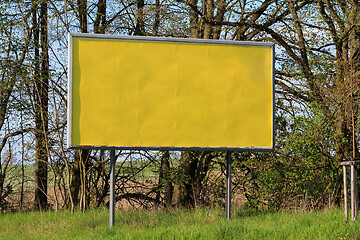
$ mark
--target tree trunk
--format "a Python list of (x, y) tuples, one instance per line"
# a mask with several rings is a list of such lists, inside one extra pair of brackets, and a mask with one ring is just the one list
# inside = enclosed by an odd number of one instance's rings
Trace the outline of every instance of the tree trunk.
[(170, 165), (169, 163), (170, 155), (169, 151), (165, 151), (163, 156), (162, 157), (162, 161), (161, 166), (163, 174), (164, 192), (164, 197), (165, 205), (170, 207), (172, 198), (173, 190), (173, 186), (171, 182)]
[(73, 167), (72, 171), (72, 175), (70, 187), (70, 190), (73, 201), (73, 203), (75, 207), (79, 205), (79, 201), (80, 183), (80, 156), (82, 153), (82, 151), (80, 150), (75, 150), (75, 155)]
[(358, 1), (354, 1), (351, 10), (351, 25), (356, 26), (352, 30), (350, 34), (350, 66), (351, 88), (351, 104), (352, 109), (351, 113), (352, 117), (351, 121), (352, 147), (352, 157), (354, 158), (358, 157), (359, 153), (357, 146), (356, 135), (355, 137), (356, 132), (356, 128), (358, 120), (359, 104), (360, 100), (358, 94), (360, 82), (360, 48), (360, 25), (359, 27), (360, 16), (359, 12), (360, 10), (360, 6)]
[(77, 0), (78, 13), (79, 15), (80, 29), (81, 33), (87, 33), (87, 0)]
[(189, 0), (188, 3), (189, 9), (190, 7), (189, 12), (190, 25), (191, 37), (193, 38), (200, 38), (200, 25), (198, 17), (198, 13), (196, 12), (197, 6), (197, 0)]
[(101, 34), (105, 34), (106, 25), (106, 0), (99, 0), (97, 5), (98, 9), (96, 16), (96, 18), (94, 24), (94, 32), (97, 33)]
[(196, 175), (196, 170), (199, 162), (198, 158), (199, 152), (197, 151), (182, 151), (181, 156), (178, 172), (178, 177), (175, 185), (174, 186), (174, 190), (172, 200), (172, 206), (180, 206), (188, 208), (190, 207), (194, 207), (195, 205), (194, 193), (193, 188), (194, 180), (197, 176)]
[(160, 192), (161, 189), (164, 189), (164, 206), (166, 207), (171, 205), (172, 196), (173, 192), (173, 186), (171, 182), (170, 165), (169, 163), (170, 155), (169, 151), (163, 151), (162, 154), (161, 158), (161, 162), (159, 174), (159, 180), (157, 188), (156, 198), (156, 202), (159, 202), (161, 193)]
[(12, 156), (10, 152), (8, 157), (4, 164), (4, 166), (2, 166), (1, 159), (1, 155), (0, 158), (0, 209), (2, 209), (5, 202), (5, 198), (7, 194), (6, 192), (6, 188), (4, 188), (5, 179), (6, 175), (7, 167), (8, 167)]
[(144, 0), (137, 0), (137, 7), (136, 24), (134, 34), (134, 35), (143, 36), (145, 35), (144, 10)]
[[(72, 171), (72, 175), (70, 187), (70, 190), (74, 205), (74, 207), (78, 207), (80, 203), (80, 199), (81, 179), (82, 179), (81, 174), (81, 159), (85, 159), (89, 155), (89, 151), (87, 150), (75, 150), (75, 155), (73, 167)], [(77, 0), (78, 13), (79, 15), (80, 29), (81, 33), (87, 33), (87, 0)]]
[(205, 7), (204, 7), (206, 11), (205, 13), (206, 19), (204, 30), (203, 38), (206, 39), (212, 39), (213, 37), (213, 27), (210, 22), (211, 21), (213, 20), (214, 8), (215, 10), (214, 1), (212, 0), (206, 0), (205, 2), (204, 0)]
[(155, 9), (154, 22), (153, 27), (152, 36), (158, 36), (159, 32), (158, 34), (160, 23), (160, 0), (156, 0), (155, 3)]
[(48, 138), (48, 98), (49, 68), (48, 45), (48, 36), (47, 13), (47, 0), (42, 0), (40, 3), (40, 27), (41, 33), (40, 37), (41, 41), (41, 52), (40, 56), (41, 64), (40, 78), (35, 80), (36, 105), (35, 108), (35, 124), (37, 130), (35, 134), (36, 148), (35, 179), (35, 198), (34, 202), (35, 208), (42, 210), (47, 208), (47, 175), (48, 153), (47, 136)]
[[(209, 166), (214, 157), (214, 154), (211, 152), (202, 152), (197, 169), (196, 170), (196, 177), (194, 180), (195, 184), (194, 185), (194, 192), (195, 200), (198, 201), (202, 201), (200, 200), (202, 189), (203, 184), (204, 186), (204, 181), (206, 176), (209, 169)], [(200, 203), (204, 204), (204, 202), (202, 202)]]

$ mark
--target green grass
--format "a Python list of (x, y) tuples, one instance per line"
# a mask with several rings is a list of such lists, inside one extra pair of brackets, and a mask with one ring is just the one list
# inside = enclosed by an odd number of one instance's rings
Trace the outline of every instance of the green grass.
[(269, 212), (237, 211), (233, 214), (233, 219), (227, 222), (224, 218), (224, 211), (220, 209), (202, 209), (193, 210), (149, 211), (116, 211), (116, 223), (111, 231), (108, 227), (108, 209), (90, 210), (85, 213), (78, 212), (72, 213), (67, 211), (51, 212), (7, 213), (0, 216), (0, 239), (360, 239), (360, 222), (345, 222), (342, 209), (336, 209), (317, 212), (282, 212), (273, 213)]

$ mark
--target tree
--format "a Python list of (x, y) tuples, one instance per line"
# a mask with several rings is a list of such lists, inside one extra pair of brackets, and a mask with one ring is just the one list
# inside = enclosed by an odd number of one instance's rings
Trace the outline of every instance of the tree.
[[(359, 36), (358, 14), (355, 13), (359, 6), (357, 2), (351, 1), (295, 1), (289, 0), (283, 2), (282, 12), (290, 13), (291, 18), (284, 18), (272, 28), (266, 24), (239, 22), (239, 27), (250, 27), (262, 32), (280, 46), (281, 56), (278, 57), (279, 68), (276, 76), (277, 92), (285, 104), (281, 110), (292, 130), (284, 130), (289, 132), (284, 140), (286, 145), (278, 144), (278, 150), (274, 156), (274, 164), (282, 164), (285, 151), (288, 160), (293, 159), (294, 166), (300, 166), (299, 161), (305, 161), (301, 167), (309, 178), (316, 176), (326, 176), (327, 181), (319, 182), (316, 186), (319, 191), (312, 191), (311, 197), (321, 197), (321, 202), (329, 201), (338, 205), (340, 201), (341, 178), (339, 170), (339, 162), (345, 159), (358, 156), (356, 127), (358, 120), (358, 91), (359, 87), (358, 74), (358, 61), (357, 57)], [(311, 186), (297, 185), (303, 191), (311, 189)], [(282, 171), (282, 177), (290, 172)], [(312, 128), (311, 125), (316, 125), (318, 129)], [(316, 131), (317, 136), (309, 130)], [(314, 156), (317, 160), (314, 166)], [(233, 22), (229, 25), (238, 25)], [(312, 183), (318, 179), (313, 178)], [(321, 124), (316, 123), (321, 119)]]
[[(234, 4), (230, 1), (216, 1), (210, 0), (201, 2), (200, 8), (197, 1), (177, 1), (187, 5), (189, 10), (189, 20), (191, 37), (195, 38), (216, 39), (227, 36), (226, 34), (232, 32), (232, 38), (239, 40), (262, 40), (260, 31), (251, 26), (257, 21), (261, 21), (270, 26), (285, 18), (288, 12), (281, 14), (276, 18), (273, 17), (282, 7), (276, 5), (274, 10), (272, 5), (277, 1), (265, 1), (254, 6), (247, 5), (246, 1)], [(174, 185), (173, 205), (191, 206), (195, 206), (195, 202), (200, 196), (202, 189), (202, 182), (207, 174), (211, 162), (217, 155), (216, 153), (200, 152), (182, 152), (178, 170), (179, 180)], [(227, 32), (222, 36), (223, 28), (228, 25), (237, 27)], [(240, 18), (239, 22), (233, 23), (224, 20), (226, 17), (231, 18)], [(248, 25), (241, 25), (244, 21)]]
[[(35, 135), (36, 147), (35, 181), (35, 198), (34, 203), (35, 207), (41, 210), (47, 208), (47, 192), (48, 188), (47, 181), (47, 170), (49, 149), (48, 142), (48, 98), (49, 76), (49, 67), (48, 44), (48, 17), (47, 13), (48, 9), (47, 5), (49, 1), (43, 0), (40, 3), (40, 13), (39, 17), (40, 21), (40, 35), (41, 51), (38, 57), (38, 49), (35, 49), (35, 70), (34, 93), (36, 102), (35, 109), (35, 119), (36, 131)], [(35, 30), (34, 38), (35, 48), (38, 48), (38, 39), (39, 35), (37, 34), (38, 30)], [(36, 6), (34, 9), (34, 23), (35, 23), (36, 13)], [(38, 25), (34, 24), (35, 28)]]
[[(4, 124), (8, 121), (12, 111), (17, 108), (14, 103), (14, 92), (17, 92), (16, 85), (19, 81), (23, 83), (22, 78), (26, 78), (26, 74), (25, 67), (26, 57), (31, 40), (32, 30), (27, 24), (21, 24), (27, 22), (31, 15), (31, 11), (24, 11), (24, 14), (14, 13), (7, 3), (1, 3), (0, 6), (1, 11), (0, 20), (1, 24), (0, 31), (0, 41), (2, 46), (0, 53), (1, 65), (0, 96), (0, 130), (6, 133), (2, 138), (0, 148), (0, 208), (3, 209), (6, 207), (6, 197), (11, 193), (12, 189), (13, 183), (5, 184), (8, 169), (11, 163), (12, 157), (12, 153), (9, 144), (9, 152), (5, 162), (2, 161), (2, 154), (7, 142), (13, 137), (35, 130), (32, 128), (25, 128), (20, 130), (16, 129), (9, 129), (8, 134), (4, 130)], [(23, 30), (23, 34), (17, 34), (17, 30)], [(13, 3), (10, 7), (16, 7), (18, 3)], [(23, 29), (18, 26), (23, 26)]]

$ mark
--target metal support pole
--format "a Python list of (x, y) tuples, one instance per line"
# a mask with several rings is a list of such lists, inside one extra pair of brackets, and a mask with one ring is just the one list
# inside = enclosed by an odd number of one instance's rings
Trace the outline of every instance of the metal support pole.
[(351, 164), (351, 196), (351, 209), (352, 221), (355, 221), (356, 217), (355, 208), (356, 201), (355, 186), (355, 168), (354, 164)]
[(114, 224), (115, 208), (115, 196), (114, 198), (115, 192), (115, 150), (110, 150), (110, 191), (109, 212), (110, 210), (109, 219), (109, 225), (110, 229), (112, 228)]
[(347, 171), (346, 166), (343, 166), (343, 174), (344, 190), (344, 203), (345, 217), (345, 221), (348, 221), (348, 205), (347, 188)]
[(355, 194), (354, 204), (355, 206), (355, 219), (357, 218), (358, 214), (358, 184), (357, 171), (355, 165), (354, 168), (354, 174), (355, 188), (355, 192), (354, 190)]
[(228, 221), (231, 217), (231, 166), (232, 160), (231, 153), (232, 152), (228, 151), (226, 153), (226, 160), (227, 164), (226, 173), (226, 218)]

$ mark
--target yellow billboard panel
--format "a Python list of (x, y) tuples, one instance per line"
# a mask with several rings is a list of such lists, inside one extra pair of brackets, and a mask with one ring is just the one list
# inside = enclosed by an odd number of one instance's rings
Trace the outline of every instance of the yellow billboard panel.
[(133, 37), (83, 34), (69, 34), (69, 114), (68, 147), (91, 148), (95, 147), (127, 149), (133, 147), (144, 149), (266, 149), (274, 149), (274, 134), (273, 117), (274, 113), (273, 56), (273, 44), (266, 44), (245, 42), (162, 38)]

